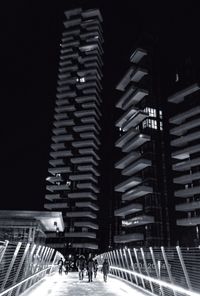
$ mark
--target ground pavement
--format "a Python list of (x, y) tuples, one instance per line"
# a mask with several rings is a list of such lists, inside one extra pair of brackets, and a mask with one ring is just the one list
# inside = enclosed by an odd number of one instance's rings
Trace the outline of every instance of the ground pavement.
[(108, 277), (106, 284), (103, 280), (103, 276), (101, 272), (98, 273), (96, 279), (93, 279), (93, 282), (89, 283), (87, 277), (82, 280), (78, 280), (78, 272), (71, 272), (67, 275), (63, 274), (61, 275), (57, 274), (48, 277), (32, 288), (28, 291), (22, 294), (24, 296), (61, 296), (65, 295), (76, 296), (125, 296), (129, 295), (140, 296), (144, 296), (144, 294), (139, 291), (132, 288), (125, 283), (117, 279), (112, 277)]

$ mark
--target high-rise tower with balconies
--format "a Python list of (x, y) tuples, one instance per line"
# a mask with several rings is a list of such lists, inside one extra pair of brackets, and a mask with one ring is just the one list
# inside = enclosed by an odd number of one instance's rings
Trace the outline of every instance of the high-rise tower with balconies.
[(116, 122), (119, 136), (115, 144), (118, 155), (118, 160), (115, 165), (118, 175), (117, 177), (118, 183), (115, 187), (115, 216), (117, 220), (116, 234), (114, 240), (116, 246), (151, 246), (168, 245), (170, 240), (168, 211), (167, 200), (166, 177), (163, 129), (163, 113), (161, 100), (157, 81), (158, 75), (154, 61), (154, 54), (152, 49), (136, 48), (130, 58), (131, 65), (117, 86), (117, 90), (121, 91), (122, 95), (116, 103), (116, 107), (121, 110), (119, 117)]
[(102, 47), (103, 38), (101, 25), (102, 19), (99, 9), (85, 10), (79, 9), (65, 11), (64, 31), (62, 35), (57, 90), (55, 112), (52, 133), (52, 140), (49, 165), (47, 181), (47, 191), (45, 208), (49, 210), (62, 210), (65, 226), (65, 230), (62, 234), (57, 228), (57, 234), (53, 233), (49, 235), (50, 244), (57, 248), (63, 248), (72, 250), (87, 250), (89, 251), (98, 249), (98, 213), (99, 209), (98, 202), (100, 189), (99, 186), (99, 176), (98, 167), (100, 159), (99, 152), (100, 143), (101, 119), (101, 82), (102, 74), (101, 69), (103, 64), (101, 57), (103, 52)]
[(180, 245), (191, 246), (198, 246), (200, 242), (200, 180), (200, 133), (199, 129), (200, 125), (200, 105), (199, 103), (200, 87), (199, 83), (194, 83), (182, 89), (177, 91), (171, 95), (168, 99), (170, 114), (169, 122), (170, 124), (170, 139), (173, 183), (175, 207), (176, 213), (176, 238)]

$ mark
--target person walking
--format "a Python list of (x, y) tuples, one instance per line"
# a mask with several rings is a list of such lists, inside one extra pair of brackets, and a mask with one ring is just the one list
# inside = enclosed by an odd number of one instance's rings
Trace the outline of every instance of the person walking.
[(85, 256), (81, 255), (80, 254), (78, 261), (77, 259), (76, 265), (78, 269), (79, 275), (79, 280), (83, 280), (84, 276), (84, 270), (86, 266)]
[(107, 276), (109, 272), (109, 264), (107, 259), (104, 259), (104, 261), (102, 267), (103, 276), (104, 282), (107, 282)]
[(60, 258), (60, 260), (58, 262), (59, 270), (59, 274), (61, 274), (62, 276), (63, 266), (64, 262), (62, 258)]
[(66, 258), (64, 262), (65, 274), (67, 275), (69, 271), (69, 266), (70, 268), (69, 263), (69, 262)]
[(94, 278), (96, 278), (98, 269), (98, 263), (96, 259), (94, 261)]
[(94, 269), (94, 262), (92, 258), (90, 257), (87, 263), (87, 267), (88, 277), (88, 282), (92, 282), (93, 280), (92, 281)]

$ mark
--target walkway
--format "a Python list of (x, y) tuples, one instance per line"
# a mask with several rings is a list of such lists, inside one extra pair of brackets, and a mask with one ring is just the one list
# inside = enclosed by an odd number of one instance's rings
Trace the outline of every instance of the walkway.
[(103, 282), (102, 275), (103, 274), (99, 273), (92, 283), (88, 283), (86, 278), (82, 281), (78, 280), (78, 272), (72, 272), (67, 275), (63, 274), (63, 275), (56, 274), (48, 277), (40, 283), (27, 292), (24, 293), (23, 296), (36, 296), (40, 295), (45, 296), (64, 296), (62, 295), (79, 296), (125, 296), (129, 295), (140, 296), (144, 296), (144, 294), (137, 290), (132, 288), (127, 284), (113, 277), (109, 277), (107, 283)]

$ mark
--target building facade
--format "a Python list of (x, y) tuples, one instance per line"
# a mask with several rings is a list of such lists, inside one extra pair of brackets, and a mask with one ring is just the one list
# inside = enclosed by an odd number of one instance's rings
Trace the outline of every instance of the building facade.
[(103, 41), (101, 24), (103, 19), (98, 9), (84, 11), (80, 8), (65, 12), (64, 31), (62, 35), (58, 78), (58, 82), (55, 112), (52, 133), (53, 133), (52, 140), (49, 165), (47, 183), (48, 181), (45, 208), (49, 210), (58, 209), (62, 211), (65, 225), (65, 230), (57, 236), (54, 234), (49, 234), (49, 243), (54, 247), (77, 252), (83, 250), (88, 252), (98, 249), (98, 230), (99, 192), (100, 192), (98, 167), (100, 159), (99, 155), (101, 126), (101, 83), (102, 73), (101, 69), (103, 64), (101, 57), (103, 53), (102, 45)]
[(174, 192), (176, 222), (176, 236), (178, 244), (186, 246), (198, 246), (200, 242), (199, 226), (200, 224), (200, 133), (199, 129), (200, 125), (200, 105), (199, 103), (200, 87), (199, 83), (194, 83), (177, 91), (171, 95), (168, 99), (170, 114), (169, 120), (170, 128), (171, 163), (172, 163), (173, 186)]
[(117, 220), (117, 226), (114, 242), (116, 247), (123, 246), (157, 246), (170, 244), (170, 236), (167, 195), (163, 127), (163, 117), (162, 102), (160, 98), (157, 79), (158, 75), (155, 70), (154, 53), (151, 48), (142, 48), (138, 47), (133, 53), (130, 58), (131, 65), (126, 73), (115, 88), (123, 93), (116, 104), (116, 108), (120, 109), (120, 115), (116, 122), (119, 136), (115, 144), (119, 158), (115, 165), (115, 167), (118, 172), (117, 177), (118, 183), (115, 187), (115, 196), (116, 202), (114, 214)]

